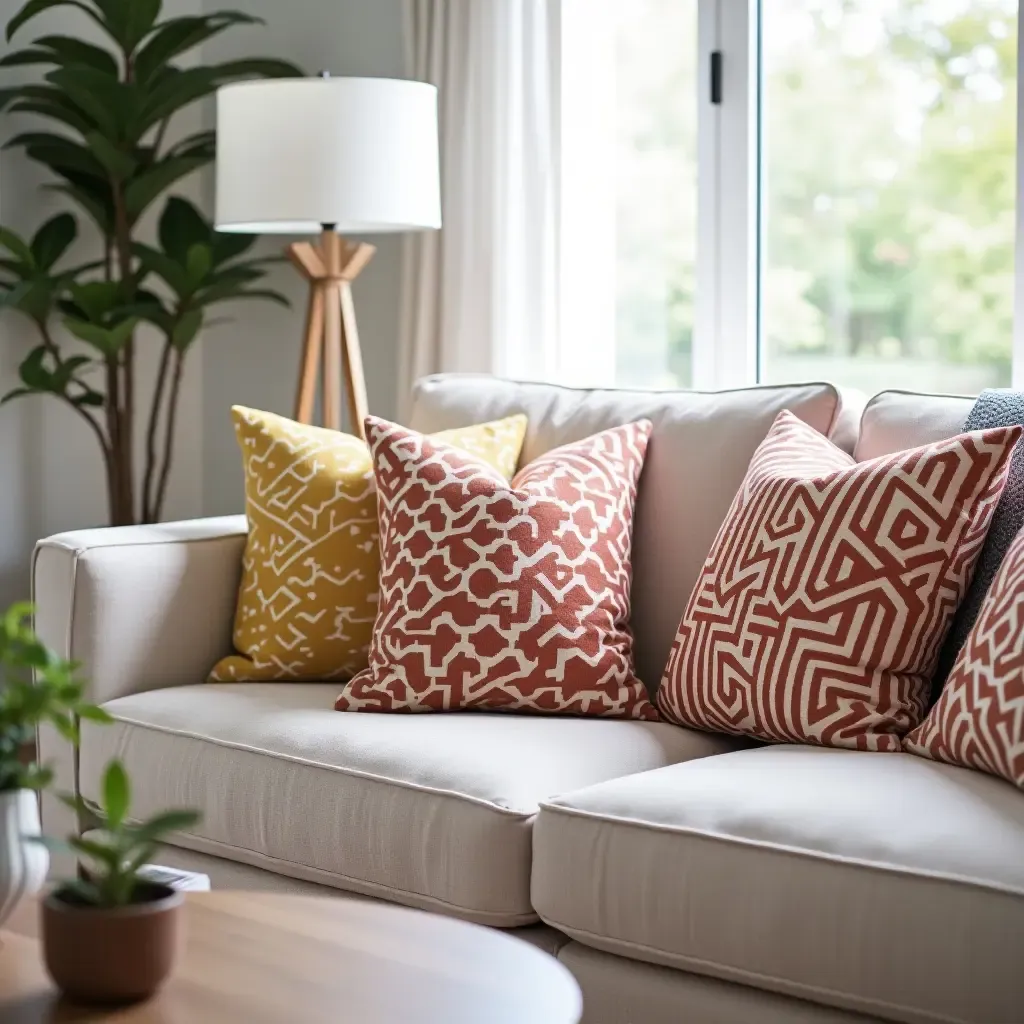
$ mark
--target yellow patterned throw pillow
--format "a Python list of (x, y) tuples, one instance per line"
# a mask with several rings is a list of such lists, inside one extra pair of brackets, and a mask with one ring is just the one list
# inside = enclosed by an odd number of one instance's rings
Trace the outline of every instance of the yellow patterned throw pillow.
[[(223, 659), (211, 670), (210, 681), (324, 680), (348, 677), (367, 666), (367, 654), (377, 609), (380, 562), (376, 492), (369, 450), (363, 440), (340, 432), (302, 424), (265, 412), (234, 406), (232, 414), (243, 457), (249, 529), (232, 639), (238, 654)], [(514, 473), (528, 423), (524, 415), (432, 435), (482, 458), (510, 479)]]

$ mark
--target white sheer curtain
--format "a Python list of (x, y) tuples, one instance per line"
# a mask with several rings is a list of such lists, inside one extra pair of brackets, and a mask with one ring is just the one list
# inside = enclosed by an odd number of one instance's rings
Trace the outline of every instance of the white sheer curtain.
[(399, 393), (407, 402), (413, 380), (427, 373), (443, 371), (480, 371), (522, 378), (558, 377), (559, 275), (559, 20), (560, 0), (408, 0), (409, 73), (414, 78), (434, 83), (439, 87), (443, 230), (406, 237)]

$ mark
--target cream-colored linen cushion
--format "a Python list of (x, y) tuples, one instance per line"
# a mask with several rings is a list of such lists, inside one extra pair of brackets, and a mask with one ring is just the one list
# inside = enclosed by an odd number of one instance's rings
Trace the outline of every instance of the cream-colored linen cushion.
[(829, 434), (838, 423), (841, 405), (838, 391), (831, 384), (817, 383), (716, 392), (603, 390), (574, 389), (545, 384), (517, 383), (480, 375), (441, 375), (422, 379), (415, 386), (410, 426), (422, 432), (433, 432), (523, 412), (529, 420), (520, 466), (555, 448), (640, 419), (652, 420), (653, 430), (639, 484), (634, 521), (632, 611), (637, 673), (652, 692), (659, 683), (679, 621), (714, 537), (744, 476), (749, 460), (782, 409), (788, 409), (822, 434)]
[(739, 751), (612, 781), (544, 802), (534, 829), (533, 903), (544, 921), (595, 948), (913, 1024), (926, 1021), (1016, 1024), (1024, 999), (1020, 952), (1024, 947), (1024, 800), (1018, 791), (997, 778), (907, 755), (780, 745)]
[(487, 714), (415, 715), (340, 714), (332, 710), (337, 684), (288, 683), (188, 685), (124, 697), (103, 705), (118, 722), (98, 728), (83, 722), (79, 785), (84, 796), (95, 799), (104, 766), (112, 756), (122, 757), (133, 779), (133, 811), (142, 818), (170, 806), (194, 806), (204, 814), (193, 834), (175, 837), (176, 844), (316, 882), (507, 928), (536, 920), (529, 893), (532, 824), (541, 799), (607, 779), (735, 747), (729, 738), (692, 734), (658, 722)]
[(963, 432), (964, 425), (975, 401), (974, 397), (917, 393), (894, 390), (886, 390), (878, 393), (869, 400), (862, 413), (859, 434), (853, 453), (855, 460), (860, 462), (942, 440)]

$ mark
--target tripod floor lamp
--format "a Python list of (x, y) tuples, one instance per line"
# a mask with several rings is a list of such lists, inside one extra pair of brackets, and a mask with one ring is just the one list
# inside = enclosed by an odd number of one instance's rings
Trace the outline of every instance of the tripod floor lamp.
[(294, 242), (285, 249), (290, 260), (309, 283), (309, 298), (294, 417), (305, 424), (314, 421), (318, 375), (321, 383), (321, 423), (330, 429), (342, 428), (342, 380), (346, 384), (349, 416), (353, 432), (363, 436), (367, 397), (351, 285), (376, 252), (372, 244), (345, 240), (342, 234), (371, 234), (441, 227), (437, 129), (437, 96), (435, 86), (417, 82), (369, 78), (324, 77), (246, 82), (223, 87), (217, 93), (217, 230), (248, 233), (319, 234), (318, 242)]

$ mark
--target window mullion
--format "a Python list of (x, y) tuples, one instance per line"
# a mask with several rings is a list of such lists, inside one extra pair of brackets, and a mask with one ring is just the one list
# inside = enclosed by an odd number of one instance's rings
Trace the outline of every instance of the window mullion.
[[(758, 0), (700, 0), (698, 17), (700, 46), (698, 92), (700, 107), (698, 142), (699, 234), (697, 252), (697, 313), (693, 352), (693, 386), (705, 389), (747, 386), (757, 381), (759, 229), (759, 123)], [(721, 103), (711, 103), (711, 53), (721, 52)]]

